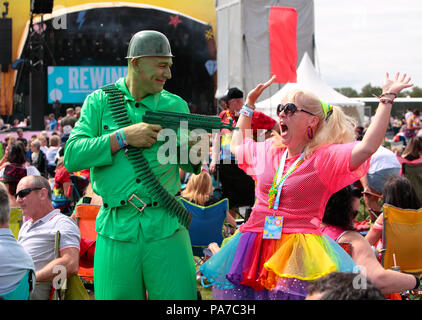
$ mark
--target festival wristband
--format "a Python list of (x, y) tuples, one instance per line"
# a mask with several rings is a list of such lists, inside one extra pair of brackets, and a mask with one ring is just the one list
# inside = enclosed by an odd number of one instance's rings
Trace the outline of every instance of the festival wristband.
[(123, 142), (126, 147), (128, 144), (125, 136), (124, 131), (123, 129), (120, 129), (119, 132)]
[(246, 105), (245, 105), (241, 108), (240, 113), (240, 114), (244, 115), (248, 117), (253, 117), (254, 109), (251, 108)]
[(392, 104), (395, 102), (393, 101), (395, 100), (386, 98), (382, 98), (378, 101), (380, 101), (380, 103), (385, 104)]
[(123, 147), (127, 146), (127, 142), (126, 145), (121, 135), (121, 131), (124, 131), (120, 129), (120, 130), (115, 131), (115, 135), (118, 145), (119, 143), (120, 148), (125, 148)]

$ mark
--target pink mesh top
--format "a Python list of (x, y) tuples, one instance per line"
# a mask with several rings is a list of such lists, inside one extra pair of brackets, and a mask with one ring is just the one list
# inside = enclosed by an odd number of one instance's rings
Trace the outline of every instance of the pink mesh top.
[[(326, 145), (319, 148), (297, 168), (295, 172), (287, 178), (284, 184), (280, 198), (278, 211), (268, 208), (268, 193), (285, 148), (270, 148), (273, 142), (270, 138), (263, 142), (256, 142), (251, 139), (247, 138), (239, 148), (237, 156), (240, 168), (256, 180), (256, 200), (250, 217), (247, 222), (240, 227), (240, 232), (262, 232), (266, 215), (280, 215), (284, 217), (283, 228), (283, 233), (308, 233), (321, 234), (319, 229), (327, 202), (332, 194), (361, 178), (369, 169), (370, 158), (354, 171), (349, 171), (351, 152), (356, 143)], [(284, 174), (299, 155), (285, 159)]]

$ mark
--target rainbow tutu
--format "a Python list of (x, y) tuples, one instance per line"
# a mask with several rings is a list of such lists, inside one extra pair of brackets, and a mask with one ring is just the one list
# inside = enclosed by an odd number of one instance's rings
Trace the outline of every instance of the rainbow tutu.
[(248, 232), (244, 233), (238, 232), (221, 249), (201, 266), (199, 270), (202, 274), (213, 287), (213, 297), (217, 299), (238, 299), (242, 300), (257, 299), (280, 299), (284, 300), (295, 299), (305, 299), (309, 283), (334, 271), (343, 272), (352, 272), (355, 266), (354, 261), (337, 243), (327, 236), (323, 235), (296, 233), (282, 235), (281, 239), (262, 239), (262, 233)]

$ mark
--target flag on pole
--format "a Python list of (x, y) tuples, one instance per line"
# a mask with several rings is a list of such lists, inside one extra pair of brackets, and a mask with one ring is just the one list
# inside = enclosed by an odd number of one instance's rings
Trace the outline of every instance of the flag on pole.
[(282, 83), (295, 82), (297, 81), (296, 69), (297, 61), (297, 42), (296, 38), (297, 34), (297, 12), (295, 8), (287, 7), (275, 7), (270, 7), (269, 22), (269, 32), (270, 54), (271, 76), (276, 74), (276, 78), (274, 82)]

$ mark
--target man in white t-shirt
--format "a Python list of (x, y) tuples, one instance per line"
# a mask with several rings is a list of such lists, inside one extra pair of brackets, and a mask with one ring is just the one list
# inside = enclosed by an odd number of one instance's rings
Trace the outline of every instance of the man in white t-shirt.
[[(49, 298), (52, 288), (53, 281), (58, 276), (64, 276), (67, 278), (78, 271), (79, 267), (80, 232), (73, 220), (63, 214), (51, 204), (51, 198), (52, 192), (48, 180), (41, 176), (28, 176), (21, 179), (16, 190), (16, 196), (17, 202), (21, 208), (23, 215), (32, 218), (25, 222), (19, 232), (18, 242), (22, 245), (32, 258), (34, 262), (37, 282), (34, 292), (31, 299), (36, 300), (45, 300)], [(59, 255), (56, 258), (55, 247), (55, 237), (57, 231), (60, 231)]]
[(370, 212), (372, 220), (373, 219), (380, 214), (380, 207), (379, 200), (382, 194), (384, 184), (390, 177), (399, 175), (401, 167), (401, 165), (396, 156), (392, 151), (382, 146), (380, 146), (376, 152), (372, 156), (370, 162), (370, 167), (366, 176), (365, 176), (360, 180), (364, 188), (363, 195), (364, 193), (364, 200)]

